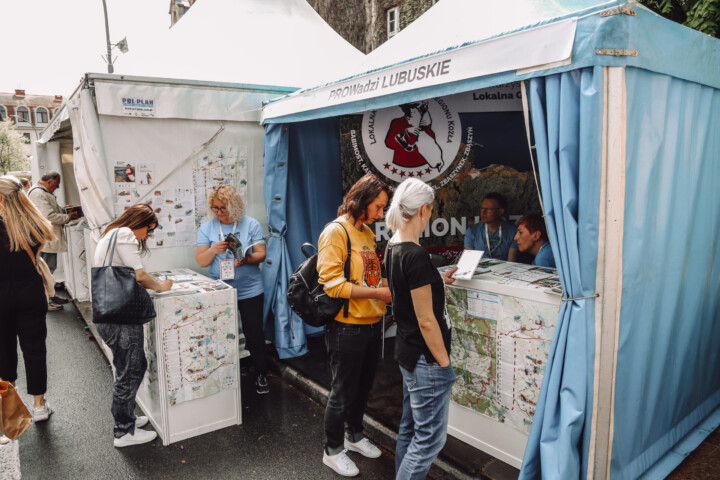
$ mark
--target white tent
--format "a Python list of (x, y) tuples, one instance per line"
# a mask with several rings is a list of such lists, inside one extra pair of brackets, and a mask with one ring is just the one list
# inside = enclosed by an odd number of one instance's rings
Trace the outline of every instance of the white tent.
[[(38, 152), (38, 172), (60, 164), (59, 148), (53, 148), (56, 132), (66, 117), (72, 125), (73, 159), (79, 197), (90, 226), (96, 233), (120, 213), (116, 166), (129, 163), (136, 171), (139, 165), (148, 166), (153, 182), (133, 191), (137, 201), (145, 202), (153, 198), (147, 187), (160, 191), (163, 196), (177, 189), (190, 189), (204, 198), (192, 198), (195, 214), (202, 210), (206, 193), (197, 187), (197, 163), (204, 156), (223, 155), (230, 151), (238, 162), (247, 213), (266, 225), (266, 215), (263, 200), (263, 130), (259, 123), (263, 102), (285, 95), (320, 75), (342, 76), (343, 66), (357, 61), (364, 56), (332, 30), (304, 0), (221, 0), (197, 3), (183, 19), (159, 39), (148, 36), (131, 45), (131, 52), (116, 63), (116, 74), (86, 74), (80, 86), (64, 106), (68, 117), (60, 116), (44, 133)], [(193, 267), (195, 246), (186, 232), (186, 241), (154, 250), (147, 268)], [(176, 218), (165, 216), (161, 223), (174, 223)], [(191, 209), (184, 201), (183, 212)], [(137, 179), (138, 188), (146, 176)]]
[(162, 36), (132, 46), (130, 51), (118, 65), (117, 72), (134, 75), (292, 87), (314, 85), (326, 78), (341, 78), (365, 56), (342, 38), (304, 0), (213, 0), (196, 2), (180, 20)]

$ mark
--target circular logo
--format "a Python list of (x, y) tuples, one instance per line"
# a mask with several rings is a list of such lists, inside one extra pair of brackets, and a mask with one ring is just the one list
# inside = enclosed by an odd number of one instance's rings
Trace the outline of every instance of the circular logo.
[(412, 177), (428, 182), (438, 177), (454, 163), (461, 144), (461, 127), (459, 117), (441, 97), (430, 100), (409, 103), (394, 107), (366, 112), (363, 117), (362, 126), (362, 140), (367, 156), (377, 171), (394, 181), (399, 182)]

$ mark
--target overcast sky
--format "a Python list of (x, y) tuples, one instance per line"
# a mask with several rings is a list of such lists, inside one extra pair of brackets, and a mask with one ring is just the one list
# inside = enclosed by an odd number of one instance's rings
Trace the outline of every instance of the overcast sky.
[[(17, 88), (25, 89), (27, 94), (63, 95), (67, 98), (78, 85), (85, 72), (107, 73), (107, 66), (101, 57), (107, 52), (102, 0), (0, 0), (0, 20), (2, 24), (0, 46), (0, 92), (12, 92)], [(111, 44), (127, 36), (130, 51), (127, 55), (132, 55), (133, 47), (148, 41), (150, 37), (163, 34), (170, 27), (169, 0), (107, 0)], [(118, 71), (121, 70), (124, 55), (114, 48), (113, 53)]]

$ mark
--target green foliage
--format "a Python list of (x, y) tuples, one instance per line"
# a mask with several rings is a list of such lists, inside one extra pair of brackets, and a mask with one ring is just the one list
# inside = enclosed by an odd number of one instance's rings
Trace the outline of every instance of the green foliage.
[(9, 118), (4, 121), (0, 122), (0, 174), (4, 174), (10, 171), (25, 170), (29, 170), (30, 166), (29, 160), (25, 153), (25, 143), (23, 135), (18, 132), (14, 124)]
[(644, 5), (656, 12), (672, 20), (699, 31), (715, 37), (720, 38), (720, 0), (640, 0)]

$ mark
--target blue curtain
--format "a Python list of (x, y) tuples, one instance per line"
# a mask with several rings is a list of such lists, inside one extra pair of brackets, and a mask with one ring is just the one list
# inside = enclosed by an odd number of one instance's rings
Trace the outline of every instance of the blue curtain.
[(612, 479), (637, 478), (644, 474), (663, 479), (718, 423), (717, 416), (699, 439), (688, 443), (681, 440), (696, 433), (699, 426), (720, 404), (720, 214), (720, 90), (639, 69), (626, 68), (627, 99), (626, 191), (624, 225), (621, 314), (619, 329), (611, 473)]
[[(593, 67), (530, 80), (528, 92), (548, 233), (565, 293), (564, 298), (590, 297), (594, 294), (597, 262), (604, 76), (602, 67)], [(551, 478), (578, 478), (586, 474), (592, 403), (594, 351), (594, 298), (563, 301), (520, 474), (520, 479)]]
[(266, 333), (273, 339), (280, 358), (291, 358), (307, 353), (306, 336), (321, 333), (323, 328), (308, 327), (289, 307), (286, 296), (288, 279), (305, 258), (300, 249), (302, 243), (309, 242), (315, 245), (324, 225), (335, 218), (336, 211), (342, 200), (340, 153), (337, 119), (322, 119), (298, 124), (267, 124), (265, 130), (264, 157), (264, 191), (270, 234), (263, 274), (265, 293), (264, 311), (266, 324)]

